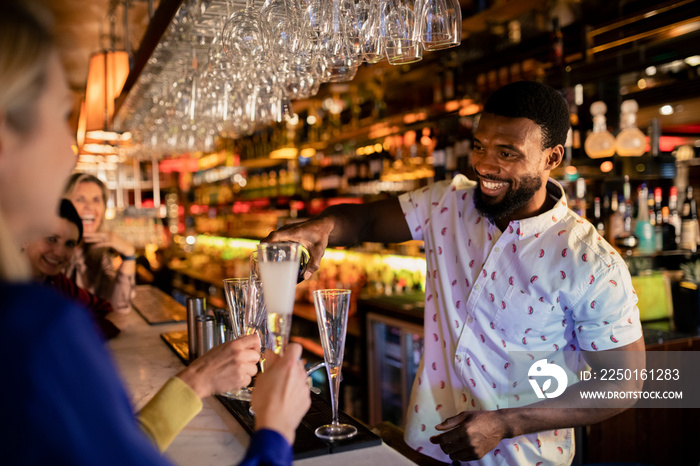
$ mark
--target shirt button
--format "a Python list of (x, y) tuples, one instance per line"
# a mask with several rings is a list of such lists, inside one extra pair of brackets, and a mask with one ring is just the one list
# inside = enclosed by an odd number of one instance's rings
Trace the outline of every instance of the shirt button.
[(473, 287), (477, 290), (479, 290), (481, 288), (479, 284), (477, 284)]
[(496, 247), (495, 249), (494, 247), (495, 252), (498, 252), (496, 253), (500, 252), (501, 248), (500, 250), (500, 247)]

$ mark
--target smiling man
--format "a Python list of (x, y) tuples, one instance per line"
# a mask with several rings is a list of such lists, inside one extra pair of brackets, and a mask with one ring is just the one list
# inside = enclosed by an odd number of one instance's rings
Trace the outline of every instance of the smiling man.
[(477, 177), (473, 182), (460, 175), (448, 182), (442, 182), (390, 199), (368, 204), (333, 206), (314, 219), (273, 232), (266, 241), (292, 240), (304, 244), (311, 254), (307, 274), (317, 269), (325, 247), (370, 241), (396, 242), (424, 239), (427, 264), (424, 333), (424, 351), (409, 403), (405, 441), (416, 450), (442, 462), (468, 461), (472, 464), (570, 464), (574, 454), (573, 427), (600, 422), (634, 403), (614, 405), (581, 401), (580, 390), (639, 390), (637, 383), (619, 385), (587, 380), (571, 385), (555, 398), (523, 402), (532, 392), (525, 367), (525, 376), (514, 381), (515, 372), (524, 369), (511, 361), (514, 353), (538, 354), (541, 361), (562, 360), (572, 378), (585, 362), (595, 370), (611, 366), (634, 369), (644, 366), (644, 350), (636, 298), (625, 262), (591, 225), (569, 209), (563, 188), (548, 176), (562, 161), (568, 127), (568, 105), (554, 89), (535, 82), (517, 82), (495, 91), (486, 104), (474, 136), (474, 146), (470, 161)]

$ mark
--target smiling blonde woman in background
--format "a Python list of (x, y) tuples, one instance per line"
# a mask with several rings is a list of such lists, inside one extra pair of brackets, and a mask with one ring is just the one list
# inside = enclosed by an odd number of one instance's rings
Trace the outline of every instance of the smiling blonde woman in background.
[[(60, 227), (56, 211), (63, 185), (76, 161), (71, 149), (72, 137), (67, 121), (73, 103), (43, 13), (30, 11), (30, 0), (1, 0), (0, 5), (0, 354), (4, 355), (0, 396), (3, 430), (0, 440), (1, 464), (22, 465), (165, 465), (169, 463), (149, 441), (145, 433), (163, 451), (178, 431), (203, 408), (201, 398), (248, 384), (257, 370), (260, 343), (255, 335), (218, 345), (170, 379), (141, 411), (138, 424), (125, 391), (105, 346), (85, 309), (61, 296), (48, 287), (32, 282), (29, 264), (20, 251), (23, 243), (45, 237)], [(311, 403), (305, 372), (299, 359), (302, 347), (294, 345), (259, 378), (253, 402), (257, 423), (244, 464), (291, 464), (295, 430)]]
[[(117, 312), (128, 312), (135, 285), (136, 259), (134, 246), (113, 232), (103, 228), (108, 195), (107, 188), (101, 180), (90, 174), (75, 173), (70, 177), (64, 193), (73, 203), (83, 223), (84, 239), (83, 244), (76, 250), (65, 274), (76, 282), (78, 286), (87, 290), (99, 297), (108, 300)], [(114, 268), (115, 254), (121, 258), (118, 268)]]

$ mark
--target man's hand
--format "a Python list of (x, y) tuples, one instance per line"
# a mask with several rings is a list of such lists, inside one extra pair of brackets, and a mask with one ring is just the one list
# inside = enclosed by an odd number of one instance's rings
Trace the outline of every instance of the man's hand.
[(465, 411), (444, 421), (436, 426), (437, 430), (446, 432), (429, 438), (431, 442), (439, 445), (445, 454), (449, 455), (452, 460), (461, 461), (467, 461), (480, 459), (487, 453), (497, 446), (500, 441), (508, 435), (508, 430), (499, 411), (477, 411), (469, 412)]
[(324, 210), (320, 215), (302, 223), (287, 225), (267, 236), (262, 242), (291, 241), (300, 243), (309, 250), (310, 258), (304, 278), (308, 279), (320, 266), (320, 261), (327, 247), (349, 246), (368, 241), (384, 243), (398, 243), (410, 240), (412, 237), (399, 202), (397, 198), (390, 198), (379, 201), (362, 204), (341, 204), (332, 206)]
[(260, 357), (260, 341), (257, 335), (249, 335), (233, 341), (226, 342), (216, 346), (195, 360), (186, 368), (176, 375), (190, 386), (201, 398), (212, 395), (244, 387), (250, 384), (252, 378), (257, 372), (257, 363)]
[(269, 242), (290, 241), (302, 244), (308, 251), (310, 256), (304, 276), (304, 279), (308, 279), (320, 266), (320, 261), (328, 244), (330, 235), (333, 229), (333, 223), (331, 219), (326, 217), (316, 217), (305, 222), (296, 224), (287, 225), (269, 234), (262, 242)]

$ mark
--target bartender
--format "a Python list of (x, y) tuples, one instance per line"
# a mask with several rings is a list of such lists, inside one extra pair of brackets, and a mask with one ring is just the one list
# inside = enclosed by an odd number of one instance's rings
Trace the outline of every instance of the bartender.
[[(594, 371), (609, 367), (644, 368), (644, 348), (636, 296), (626, 264), (613, 248), (598, 235), (594, 227), (569, 209), (563, 188), (549, 175), (562, 161), (569, 124), (568, 105), (554, 89), (539, 83), (523, 81), (510, 84), (495, 92), (486, 103), (475, 134), (470, 161), (475, 173), (475, 183), (460, 175), (401, 196), (363, 205), (336, 205), (305, 222), (283, 228), (271, 234), (265, 241), (297, 240), (311, 252), (307, 276), (317, 269), (326, 246), (348, 246), (367, 241), (397, 243), (413, 239), (425, 241), (427, 270), (425, 301), (424, 352), (411, 394), (405, 438), (409, 447), (443, 462), (466, 461), (475, 464), (571, 464), (574, 453), (573, 427), (600, 422), (628, 408), (634, 401), (614, 404), (600, 400), (582, 401), (581, 390), (640, 390), (636, 381), (619, 384), (591, 380), (570, 384), (562, 394), (512, 408), (529, 387), (526, 379), (516, 387), (508, 377), (515, 368), (509, 364), (509, 352), (546, 354), (545, 362), (562, 355), (589, 365)], [(571, 375), (581, 367), (567, 367)]]

